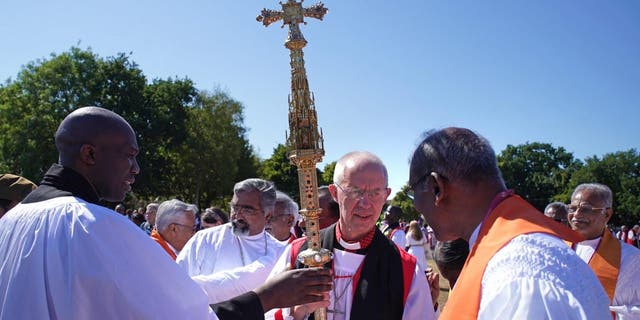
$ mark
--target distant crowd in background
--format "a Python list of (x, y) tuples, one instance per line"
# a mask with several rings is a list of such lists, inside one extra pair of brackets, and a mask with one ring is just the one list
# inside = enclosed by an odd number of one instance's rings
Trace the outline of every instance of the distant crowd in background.
[[(271, 181), (253, 177), (234, 183), (228, 208), (211, 207), (204, 210), (175, 198), (127, 208), (122, 202), (141, 169), (135, 157), (139, 152), (135, 131), (123, 117), (99, 106), (76, 109), (63, 120), (54, 136), (60, 162), (52, 164), (39, 186), (17, 175), (0, 174), (0, 319), (82, 319), (86, 318), (183, 319), (307, 319), (318, 310), (326, 311), (328, 320), (349, 319), (572, 319), (640, 319), (640, 273), (639, 226), (608, 228), (613, 212), (613, 192), (602, 183), (582, 183), (573, 190), (569, 204), (553, 202), (542, 213), (506, 187), (489, 141), (467, 128), (449, 128), (428, 131), (410, 158), (409, 187), (405, 192), (422, 218), (405, 223), (401, 207), (389, 204), (388, 172), (381, 158), (367, 151), (352, 151), (337, 160), (332, 184), (318, 188), (318, 208), (301, 208)], [(441, 274), (450, 284), (446, 307), (438, 306)], [(318, 221), (303, 221), (300, 213), (318, 214)], [(321, 244), (306, 238), (306, 232), (319, 232)], [(112, 208), (103, 207), (102, 202), (119, 203)], [(433, 257), (437, 271), (427, 264)]]

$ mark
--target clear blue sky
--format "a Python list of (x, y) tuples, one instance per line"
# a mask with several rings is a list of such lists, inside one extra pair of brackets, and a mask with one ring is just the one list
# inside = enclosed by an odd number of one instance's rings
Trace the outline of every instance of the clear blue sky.
[[(312, 18), (302, 30), (309, 43), (304, 51), (310, 86), (316, 98), (319, 122), (325, 134), (326, 163), (351, 150), (367, 150), (379, 155), (389, 167), (391, 187), (397, 191), (408, 179), (408, 158), (423, 130), (453, 126), (470, 127), (489, 139), (498, 153), (508, 145), (537, 141), (562, 146), (579, 158), (640, 147), (640, 0), (445, 1), (390, 1), (324, 0), (329, 12), (322, 23)], [(287, 125), (287, 95), (289, 91), (289, 56), (283, 44), (287, 32), (278, 23), (266, 28), (254, 20), (263, 7), (279, 9), (278, 1), (236, 0), (138, 1), (4, 0), (0, 12), (0, 79), (14, 78), (25, 63), (67, 50), (72, 46), (89, 47), (103, 58), (129, 51), (148, 78), (189, 77), (202, 90), (222, 89), (244, 104), (249, 139), (263, 159), (270, 156), (276, 144), (283, 142)]]

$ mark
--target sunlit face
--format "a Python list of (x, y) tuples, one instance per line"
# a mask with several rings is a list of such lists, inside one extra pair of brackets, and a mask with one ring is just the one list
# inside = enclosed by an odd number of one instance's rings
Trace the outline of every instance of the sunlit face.
[(285, 213), (283, 203), (277, 202), (275, 206), (274, 212), (269, 218), (269, 220), (265, 229), (278, 240), (283, 241), (289, 239), (291, 233), (291, 229), (293, 222), (293, 216)]
[(367, 162), (352, 166), (345, 166), (342, 181), (337, 184), (330, 185), (330, 191), (336, 202), (338, 202), (340, 210), (340, 216), (339, 223), (343, 239), (349, 241), (356, 241), (362, 238), (375, 227), (378, 218), (389, 194), (391, 190), (387, 186), (387, 181), (384, 173), (384, 169), (378, 164)]
[(157, 209), (156, 207), (148, 207), (145, 214), (146, 218), (150, 225), (154, 226), (156, 221), (156, 217)]
[(568, 217), (571, 228), (582, 234), (587, 239), (594, 239), (600, 237), (605, 229), (606, 225), (612, 214), (611, 208), (607, 208), (603, 200), (598, 197), (589, 189), (585, 189), (574, 194), (571, 199), (571, 202), (568, 208)]
[(250, 191), (241, 191), (234, 195), (230, 204), (230, 218), (232, 225), (233, 232), (237, 235), (241, 236), (244, 235), (255, 235), (260, 233), (264, 230), (266, 223), (266, 216), (261, 206), (260, 197), (260, 192), (256, 190)]
[(180, 251), (195, 232), (194, 228), (195, 226), (195, 216), (193, 212), (189, 211), (184, 211), (174, 223), (170, 224), (170, 228), (172, 228), (173, 236), (171, 240), (171, 244), (176, 250)]
[(135, 135), (133, 131), (123, 129), (105, 134), (94, 141), (94, 148), (95, 164), (93, 170), (93, 175), (92, 182), (100, 198), (107, 201), (114, 202), (118, 202), (123, 200), (127, 192), (131, 191), (131, 186), (140, 170), (136, 157), (139, 150)]

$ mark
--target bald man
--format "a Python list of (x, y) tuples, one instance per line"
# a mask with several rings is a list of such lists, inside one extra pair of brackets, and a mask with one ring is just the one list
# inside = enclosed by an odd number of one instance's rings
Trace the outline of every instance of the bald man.
[[(416, 263), (416, 259), (391, 241), (376, 227), (376, 223), (389, 194), (387, 170), (381, 159), (372, 153), (359, 151), (346, 154), (336, 162), (333, 179), (334, 183), (328, 186), (332, 197), (339, 205), (340, 217), (337, 223), (321, 231), (322, 247), (333, 252), (333, 261), (326, 266), (332, 269), (334, 276), (334, 287), (330, 297), (331, 301), (327, 311), (327, 319), (395, 319), (400, 320), (435, 319), (429, 286), (423, 269)], [(300, 238), (291, 243), (280, 258), (272, 274), (285, 269), (289, 263), (297, 268), (304, 267), (295, 259), (298, 253), (306, 249), (306, 238)], [(298, 319), (317, 306), (312, 304), (289, 309), (274, 311), (274, 315), (268, 314), (266, 318), (280, 319), (289, 316)]]
[[(39, 187), (0, 220), (0, 319), (218, 319), (209, 307), (206, 294), (175, 264), (157, 244), (124, 217), (109, 209), (100, 205), (100, 201), (117, 202), (122, 201), (131, 188), (140, 169), (137, 162), (138, 147), (134, 131), (124, 119), (112, 111), (95, 107), (86, 107), (75, 110), (62, 121), (55, 135), (55, 141), (59, 154), (59, 163), (51, 166)], [(264, 309), (300, 301), (282, 301), (288, 295), (278, 294), (278, 285), (288, 278), (284, 277), (268, 285), (267, 290), (257, 289), (232, 302), (214, 307), (222, 319), (254, 318), (262, 315)], [(310, 282), (320, 292), (328, 290), (328, 273), (315, 272), (315, 274), (289, 274), (297, 284)], [(291, 293), (308, 301), (322, 300), (315, 294), (310, 297), (303, 292)], [(279, 292), (293, 290), (287, 286)]]

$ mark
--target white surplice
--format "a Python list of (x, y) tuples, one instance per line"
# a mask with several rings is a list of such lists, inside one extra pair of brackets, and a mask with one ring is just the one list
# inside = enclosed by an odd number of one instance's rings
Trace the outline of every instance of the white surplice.
[(252, 236), (237, 236), (232, 233), (231, 223), (218, 226), (202, 230), (196, 233), (187, 243), (177, 257), (176, 262), (182, 268), (204, 289), (208, 296), (208, 302), (212, 304), (220, 302), (250, 291), (264, 283), (285, 246), (265, 231)]
[[(500, 249), (489, 261), (482, 279), (482, 291), (478, 319), (610, 319), (606, 294), (590, 268), (560, 238), (540, 233), (532, 233), (517, 236)], [(469, 241), (471, 249), (476, 240), (480, 228), (479, 224)]]
[(0, 319), (199, 319), (216, 318), (208, 307), (206, 294), (168, 256), (161, 248), (133, 223), (114, 211), (70, 196), (38, 202), (18, 205), (0, 220)]
[[(613, 300), (612, 307), (618, 307), (611, 310), (622, 310), (626, 312), (640, 308), (640, 251), (639, 249), (620, 241), (621, 249), (621, 259), (619, 273)], [(584, 241), (576, 244), (576, 252), (582, 260), (588, 263), (595, 252), (601, 240), (601, 237)], [(640, 312), (635, 315), (640, 320)]]
[[(334, 248), (333, 253), (333, 261), (334, 287), (330, 294), (330, 304), (328, 308), (327, 320), (349, 320), (354, 293), (353, 290), (353, 277), (366, 256)], [(430, 320), (435, 319), (435, 316), (428, 283), (422, 268), (416, 263), (410, 289), (404, 308), (402, 319), (407, 320), (416, 320), (421, 319)], [(289, 244), (285, 249), (282, 255), (278, 260), (272, 272), (272, 276), (284, 271), (291, 260), (291, 247)], [(275, 319), (274, 315), (277, 310), (273, 309), (265, 314), (265, 319)], [(290, 313), (290, 309), (283, 309), (283, 315), (287, 317)]]

